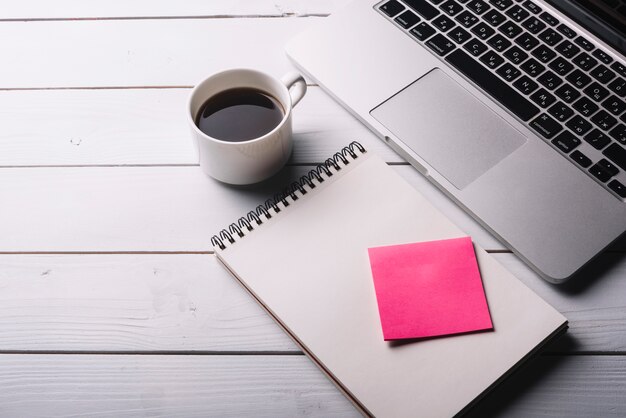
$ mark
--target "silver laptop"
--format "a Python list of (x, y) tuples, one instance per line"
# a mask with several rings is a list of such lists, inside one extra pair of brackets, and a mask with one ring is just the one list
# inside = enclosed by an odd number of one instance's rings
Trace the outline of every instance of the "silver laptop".
[(328, 18), (322, 20), (289, 43), (286, 51), (295, 64), (482, 224), (543, 277), (556, 284), (566, 280), (626, 231), (626, 44), (624, 37), (626, 6), (619, 0), (570, 1), (458, 0), (357, 0)]

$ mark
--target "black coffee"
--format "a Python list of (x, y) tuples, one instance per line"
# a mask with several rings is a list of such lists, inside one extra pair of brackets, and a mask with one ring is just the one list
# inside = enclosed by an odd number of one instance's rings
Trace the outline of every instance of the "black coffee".
[(209, 136), (221, 140), (235, 142), (247, 141), (265, 135), (279, 125), (284, 116), (284, 112), (279, 102), (273, 97), (261, 91), (250, 88), (237, 88), (224, 91), (208, 99), (201, 107), (196, 120), (196, 124), (200, 130)]

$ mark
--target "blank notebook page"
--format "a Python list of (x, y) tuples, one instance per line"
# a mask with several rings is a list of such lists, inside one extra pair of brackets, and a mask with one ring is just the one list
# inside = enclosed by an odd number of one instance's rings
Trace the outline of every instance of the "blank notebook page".
[(460, 237), (466, 235), (372, 152), (360, 156), (323, 183), (223, 250), (216, 250), (217, 255), (226, 266), (334, 381), (367, 412), (379, 417), (424, 416), (452, 416), (460, 411), (557, 330), (565, 326), (566, 319), (521, 283), (480, 247), (475, 248), (495, 331), (398, 344), (383, 341), (367, 250), (370, 247)]

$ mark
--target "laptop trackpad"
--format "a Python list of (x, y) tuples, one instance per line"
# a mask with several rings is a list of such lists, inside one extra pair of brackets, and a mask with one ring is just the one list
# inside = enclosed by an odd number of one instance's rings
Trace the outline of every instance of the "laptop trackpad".
[(371, 115), (456, 187), (461, 190), (527, 141), (522, 134), (439, 69), (434, 69), (372, 110)]

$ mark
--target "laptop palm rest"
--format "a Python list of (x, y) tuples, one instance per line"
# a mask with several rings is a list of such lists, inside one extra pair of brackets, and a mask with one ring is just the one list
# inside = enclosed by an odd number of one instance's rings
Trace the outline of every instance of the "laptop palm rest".
[(370, 111), (370, 114), (458, 189), (464, 188), (525, 143), (526, 139), (523, 135), (442, 71), (436, 68)]

